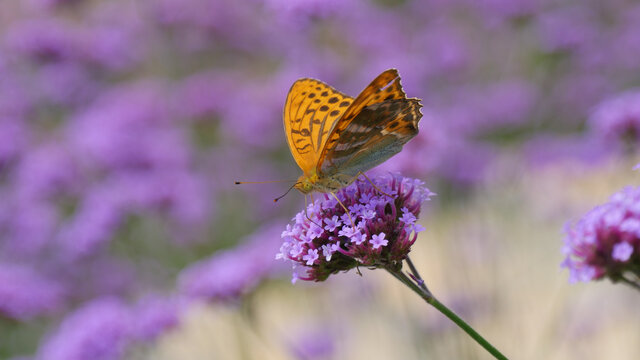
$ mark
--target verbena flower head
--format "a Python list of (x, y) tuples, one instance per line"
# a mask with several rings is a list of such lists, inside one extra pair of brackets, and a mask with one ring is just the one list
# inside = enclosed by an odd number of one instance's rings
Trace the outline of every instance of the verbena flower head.
[(607, 277), (614, 281), (620, 280), (626, 273), (635, 273), (635, 277), (640, 275), (640, 188), (627, 187), (611, 197), (609, 202), (595, 207), (574, 225), (568, 227), (565, 242), (564, 252), (566, 257), (562, 265), (570, 270), (570, 282), (596, 280)]
[[(316, 201), (294, 217), (294, 223), (288, 225), (282, 235), (284, 241), (276, 258), (291, 261), (294, 265), (293, 280), (324, 281), (329, 275), (348, 270), (358, 266), (373, 267), (400, 267), (417, 237), (417, 233), (425, 229), (415, 222), (420, 212), (421, 204), (434, 194), (426, 188), (420, 180), (396, 176), (383, 176), (372, 179), (374, 186), (367, 180), (359, 180), (335, 193), (342, 205), (330, 194), (323, 194), (321, 200)], [(303, 272), (297, 271), (299, 266), (303, 268)]]
[(617, 95), (600, 103), (589, 119), (592, 132), (610, 144), (623, 144), (637, 149), (640, 138), (640, 89), (634, 89)]

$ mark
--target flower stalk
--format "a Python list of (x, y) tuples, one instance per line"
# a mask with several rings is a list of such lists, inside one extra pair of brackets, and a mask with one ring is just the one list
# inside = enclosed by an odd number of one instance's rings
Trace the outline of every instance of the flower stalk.
[(428, 303), (452, 321), (464, 331), (496, 359), (506, 360), (507, 358), (468, 324), (463, 320), (454, 312), (437, 300), (435, 296), (429, 291), (425, 283), (419, 275), (409, 257), (406, 260), (411, 270), (410, 277), (400, 269), (392, 267), (387, 267), (386, 270), (393, 276), (412, 290)]

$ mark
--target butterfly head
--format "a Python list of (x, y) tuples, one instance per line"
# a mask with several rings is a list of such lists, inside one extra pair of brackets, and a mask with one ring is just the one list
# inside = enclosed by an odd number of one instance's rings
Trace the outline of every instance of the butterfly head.
[(314, 173), (310, 175), (305, 174), (301, 176), (300, 177), (297, 181), (297, 183), (293, 186), (303, 194), (307, 194), (313, 191), (316, 186), (315, 185), (318, 180), (318, 175)]

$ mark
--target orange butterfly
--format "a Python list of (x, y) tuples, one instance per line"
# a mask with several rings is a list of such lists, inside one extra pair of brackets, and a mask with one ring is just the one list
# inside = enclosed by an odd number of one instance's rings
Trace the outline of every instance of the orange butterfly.
[(283, 113), (284, 127), (290, 150), (296, 162), (303, 172), (294, 187), (305, 194), (315, 191), (327, 193), (336, 191), (352, 183), (360, 174), (380, 164), (401, 151), (403, 145), (418, 134), (418, 123), (422, 116), (420, 98), (407, 98), (400, 83), (400, 78), (396, 69), (389, 69), (380, 74), (354, 99), (315, 79), (305, 78), (297, 80), (292, 86), (288, 94)]

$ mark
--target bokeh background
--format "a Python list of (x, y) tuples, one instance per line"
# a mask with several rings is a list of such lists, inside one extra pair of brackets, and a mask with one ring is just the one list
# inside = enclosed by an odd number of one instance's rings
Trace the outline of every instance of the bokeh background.
[(425, 228), (411, 255), (433, 292), (508, 356), (515, 359), (640, 359), (640, 293), (610, 283), (569, 284), (567, 269), (561, 269), (563, 227), (621, 188), (638, 182), (636, 147), (640, 129), (640, 5), (630, 0), (432, 0), (428, 1), (396, 0), (28, 0), (0, 2), (0, 359), (489, 359), (488, 355), (457, 328), (382, 271), (340, 274), (323, 283), (290, 283), (290, 267), (274, 260), (285, 224), (305, 203), (302, 195), (292, 193), (275, 205), (272, 200), (287, 189), (287, 183), (235, 186), (234, 180), (288, 180), (299, 176), (283, 135), (281, 110), (290, 85), (299, 77), (317, 77), (353, 97), (384, 69), (398, 68), (408, 96), (423, 98), (424, 114), (419, 133), (400, 154), (373, 171), (397, 171), (423, 180), (438, 196), (423, 210), (421, 221)]

